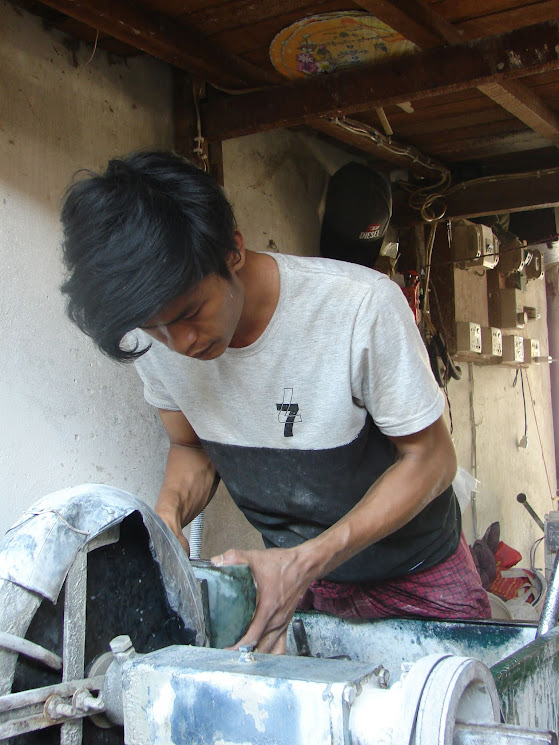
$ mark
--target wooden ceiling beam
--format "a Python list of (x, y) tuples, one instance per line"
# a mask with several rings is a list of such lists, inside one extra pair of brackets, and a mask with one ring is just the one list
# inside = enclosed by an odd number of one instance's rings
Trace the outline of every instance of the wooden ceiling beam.
[(504, 34), (472, 41), (459, 45), (429, 50), (380, 64), (358, 66), (327, 75), (298, 80), (278, 87), (207, 103), (201, 107), (204, 135), (208, 139), (221, 140), (267, 130), (311, 123), (314, 116), (334, 117), (407, 101), (441, 95), (539, 72), (559, 69), (559, 58), (555, 50), (559, 45), (559, 21), (551, 21)]
[[(444, 41), (451, 45), (463, 44), (464, 39), (461, 31), (421, 0), (375, 0), (355, 0), (358, 5), (373, 14), (422, 48), (430, 48)], [(530, 88), (519, 82), (497, 82), (478, 86), (479, 90), (538, 134), (559, 146), (559, 117)], [(429, 34), (436, 40), (429, 43)]]
[(478, 86), (479, 90), (512, 114), (535, 132), (559, 147), (559, 118), (542, 100), (536, 93), (519, 81), (510, 80), (500, 83), (491, 83)]
[(92, 3), (85, 0), (43, 0), (44, 4), (72, 18), (168, 63), (175, 67), (185, 70), (201, 79), (223, 87), (235, 88), (276, 83), (278, 79), (275, 75), (251, 64), (237, 56), (228, 53), (200, 34), (176, 19), (171, 19), (144, 9), (140, 5), (129, 0), (96, 0)]
[(465, 42), (463, 36), (459, 30), (440, 15), (433, 11), (430, 6), (417, 0), (367, 0), (354, 0), (355, 4), (367, 11), (400, 33), (423, 50), (439, 46), (443, 43), (458, 44)]
[[(445, 219), (454, 219), (546, 208), (559, 206), (559, 167), (525, 174), (514, 174), (506, 177), (496, 176), (491, 180), (466, 182), (463, 187), (444, 198), (446, 208)], [(393, 221), (401, 227), (415, 223), (422, 222), (419, 213), (411, 210), (407, 204), (407, 194), (403, 194), (394, 201)]]
[[(440, 177), (440, 170), (434, 167), (430, 168), (420, 162), (416, 162), (413, 158), (398, 154), (377, 144), (372, 140), (353, 133), (340, 127), (327, 119), (315, 118), (308, 122), (314, 131), (318, 131), (332, 139), (350, 146), (375, 159), (385, 161), (395, 167), (405, 168), (417, 175), (433, 179)], [(439, 164), (441, 169), (445, 167)]]

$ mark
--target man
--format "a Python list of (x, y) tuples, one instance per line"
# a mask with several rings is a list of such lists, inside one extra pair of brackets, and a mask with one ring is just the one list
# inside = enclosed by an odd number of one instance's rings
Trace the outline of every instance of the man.
[(238, 506), (263, 535), (268, 551), (229, 551), (214, 561), (225, 564), (249, 563), (258, 588), (257, 609), (241, 644), (254, 643), (261, 652), (283, 651), (287, 626), (298, 603), (344, 615), (374, 616), (403, 614), (445, 617), (486, 617), (490, 610), (465, 544), (460, 542), (460, 515), (451, 485), (456, 469), (455, 451), (442, 418), (444, 401), (430, 371), (426, 353), (402, 293), (387, 277), (366, 268), (320, 258), (312, 259), (250, 252), (235, 227), (232, 209), (211, 177), (170, 153), (141, 153), (110, 162), (104, 175), (92, 174), (70, 186), (63, 209), (64, 259), (70, 274), (62, 289), (68, 296), (68, 314), (108, 355), (120, 361), (135, 360), (147, 401), (158, 408), (170, 441), (167, 466), (156, 509), (187, 549), (182, 530), (212, 499), (220, 474)]

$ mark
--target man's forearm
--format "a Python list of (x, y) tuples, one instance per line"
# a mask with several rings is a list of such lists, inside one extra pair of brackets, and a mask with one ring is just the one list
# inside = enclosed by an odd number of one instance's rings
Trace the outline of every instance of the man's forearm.
[(170, 445), (164, 477), (156, 505), (156, 510), (168, 523), (172, 520), (175, 525), (170, 525), (175, 532), (185, 526), (200, 513), (213, 497), (219, 482), (219, 478), (212, 463), (203, 449), (197, 446), (174, 444)]
[[(368, 546), (389, 535), (405, 525), (451, 484), (456, 472), (456, 461), (453, 446), (443, 431), (442, 437), (435, 437), (436, 446), (432, 452), (417, 452), (412, 448), (403, 452), (396, 463), (375, 482), (356, 506), (334, 525), (319, 536), (298, 546), (303, 569), (318, 578), (330, 572)], [(437, 426), (444, 426), (441, 421)]]

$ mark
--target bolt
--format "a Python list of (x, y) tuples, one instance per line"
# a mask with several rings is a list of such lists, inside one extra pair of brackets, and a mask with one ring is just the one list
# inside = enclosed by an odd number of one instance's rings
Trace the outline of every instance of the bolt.
[(388, 688), (388, 684), (390, 679), (390, 672), (380, 664), (373, 672), (377, 675), (379, 687), (384, 689)]
[(238, 650), (240, 653), (239, 659), (239, 663), (250, 663), (255, 662), (255, 658), (253, 653), (256, 648), (256, 644), (250, 643), (252, 644), (241, 645)]
[(131, 639), (128, 635), (121, 635), (116, 637), (110, 641), (109, 645), (115, 657), (119, 656), (123, 656), (130, 657), (131, 653), (135, 652)]
[(45, 702), (43, 712), (46, 719), (50, 721), (57, 721), (64, 718), (74, 717), (76, 713), (75, 709), (72, 704), (65, 703), (63, 698), (56, 694), (52, 694)]
[(83, 712), (100, 712), (105, 710), (105, 705), (100, 694), (98, 697), (93, 696), (89, 690), (85, 689), (79, 689), (73, 694), (72, 703), (76, 710)]

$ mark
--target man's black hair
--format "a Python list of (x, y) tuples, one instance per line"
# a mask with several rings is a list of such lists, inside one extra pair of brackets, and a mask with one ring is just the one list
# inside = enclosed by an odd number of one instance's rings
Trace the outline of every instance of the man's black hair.
[(231, 251), (238, 252), (234, 240), (235, 222), (233, 212), (221, 188), (212, 177), (179, 156), (166, 152), (138, 152), (121, 159), (112, 159), (102, 175), (87, 171), (86, 177), (73, 183), (66, 192), (61, 217), (64, 232), (63, 259), (69, 274), (61, 289), (68, 297), (67, 314), (108, 356), (119, 361), (133, 360), (148, 350), (121, 348), (122, 338), (131, 330), (146, 323), (169, 302), (195, 288), (201, 280), (212, 274), (230, 278), (227, 260)]

